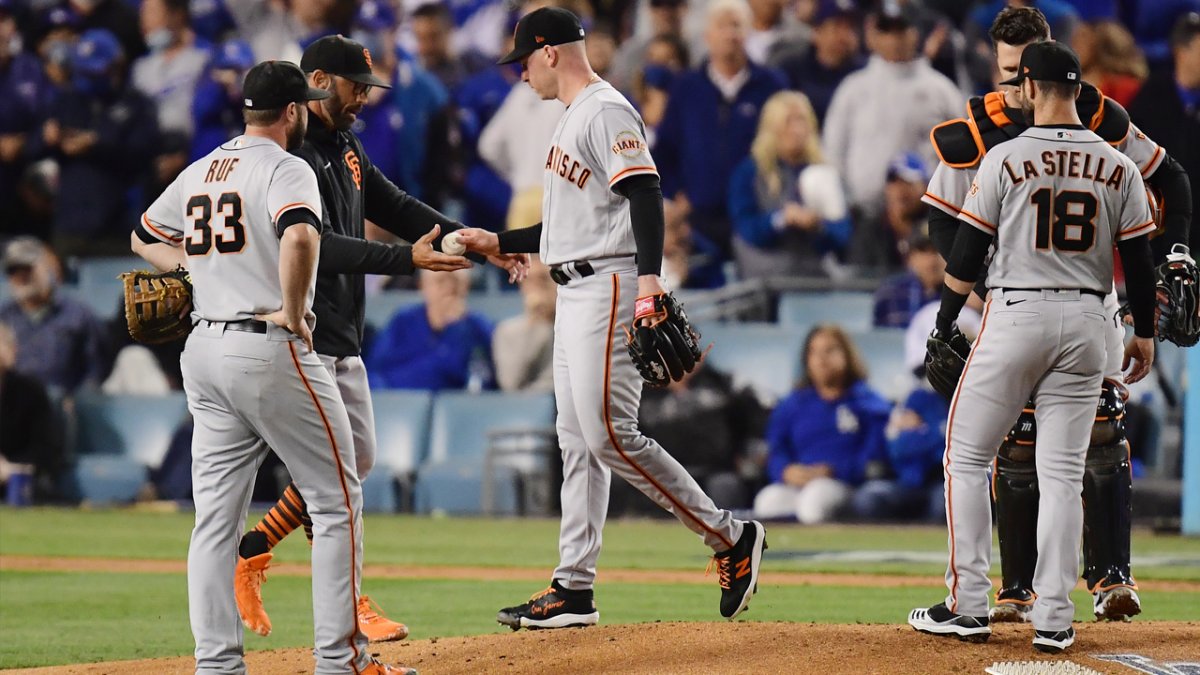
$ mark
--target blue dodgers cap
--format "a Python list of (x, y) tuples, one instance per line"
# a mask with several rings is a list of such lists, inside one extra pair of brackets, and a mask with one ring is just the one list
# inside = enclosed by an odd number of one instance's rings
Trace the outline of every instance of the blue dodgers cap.
[(247, 42), (240, 40), (229, 40), (214, 48), (212, 59), (212, 69), (232, 69), (242, 71), (247, 70), (253, 66), (255, 62), (252, 48)]
[(925, 183), (929, 179), (927, 168), (924, 161), (916, 153), (906, 152), (898, 155), (892, 159), (888, 166), (886, 177), (888, 181), (898, 179), (914, 183)]
[(104, 29), (92, 29), (83, 33), (73, 49), (70, 65), (73, 71), (79, 74), (90, 75), (97, 75), (105, 72), (122, 57), (123, 53), (121, 46), (114, 34)]
[(365, 0), (359, 7), (354, 20), (354, 25), (368, 31), (382, 31), (395, 29), (398, 24), (397, 16), (392, 8), (388, 3), (377, 0)]
[(816, 26), (828, 20), (836, 18), (848, 18), (857, 20), (860, 14), (858, 9), (853, 0), (819, 0), (817, 8), (812, 21), (812, 25)]

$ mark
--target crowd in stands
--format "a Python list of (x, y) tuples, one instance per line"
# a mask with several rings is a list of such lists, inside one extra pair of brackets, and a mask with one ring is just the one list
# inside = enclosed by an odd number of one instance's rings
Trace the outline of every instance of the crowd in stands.
[[(45, 475), (62, 468), (62, 439), (43, 438), (8, 420), (42, 419), (78, 390), (154, 394), (180, 388), (177, 345), (151, 349), (129, 343), (120, 318), (108, 324), (62, 292), (63, 260), (128, 253), (128, 234), (141, 211), (187, 164), (241, 131), (241, 78), (255, 62), (272, 57), (297, 61), (303, 48), (322, 35), (343, 33), (369, 47), (374, 71), (394, 87), (374, 90), (354, 127), (374, 163), (398, 186), (467, 224), (495, 230), (528, 226), (540, 220), (544, 151), (564, 107), (521, 85), (519, 69), (493, 63), (508, 48), (517, 17), (551, 1), (584, 16), (589, 57), (597, 72), (624, 92), (641, 111), (661, 177), (667, 226), (663, 275), (673, 288), (710, 289), (757, 277), (876, 278), (873, 326), (909, 330), (916, 373), (945, 266), (925, 235), (927, 208), (920, 200), (937, 158), (928, 140), (931, 126), (962, 114), (966, 97), (991, 90), (996, 80), (986, 29), (1003, 5), (1034, 5), (1046, 14), (1056, 37), (1076, 47), (1088, 79), (1129, 109), (1134, 122), (1171, 152), (1200, 186), (1200, 0), (646, 0), (605, 3), (586, 0), (469, 0), (461, 2), (378, 0), (0, 0), (0, 234), (8, 299), (0, 307), (0, 406), (6, 444), (0, 466), (34, 464)], [(919, 385), (903, 400), (889, 401), (869, 388), (852, 338), (834, 325), (810, 332), (801, 356), (803, 373), (795, 391), (777, 403), (735, 388), (727, 375), (707, 366), (671, 389), (646, 393), (641, 424), (728, 504), (811, 523), (835, 517), (938, 517), (945, 400)], [(494, 326), (471, 306), (468, 274), (421, 274), (417, 283), (422, 300), (376, 328), (364, 354), (374, 388), (550, 391), (555, 288), (543, 265), (521, 285), (524, 313)], [(18, 448), (45, 447), (46, 459), (33, 462)]]

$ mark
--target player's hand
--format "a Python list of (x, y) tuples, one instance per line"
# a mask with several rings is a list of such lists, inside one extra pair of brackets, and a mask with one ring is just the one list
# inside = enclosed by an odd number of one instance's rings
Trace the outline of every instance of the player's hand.
[[(662, 294), (666, 292), (662, 286), (658, 275), (639, 275), (638, 280), (638, 290), (637, 297), (642, 298), (654, 296)], [(644, 317), (639, 323), (642, 325), (648, 325), (654, 321), (655, 317)]]
[(268, 314), (256, 315), (256, 319), (271, 323), (288, 331), (301, 338), (306, 347), (306, 353), (313, 351), (313, 340), (311, 322), (316, 317), (310, 311), (298, 317), (290, 316), (282, 309)]
[(531, 266), (529, 255), (523, 253), (515, 254), (496, 254), (487, 256), (488, 261), (492, 264), (507, 271), (509, 275), (509, 284), (519, 283), (527, 277)]
[(465, 257), (446, 254), (434, 249), (432, 242), (439, 236), (440, 226), (435, 224), (432, 229), (414, 243), (412, 247), (412, 254), (414, 267), (433, 271), (453, 271), (472, 267), (472, 263)]
[(465, 246), (467, 250), (491, 257), (502, 255), (497, 234), (480, 228), (466, 228), (458, 230), (459, 242)]
[[(1131, 384), (1140, 381), (1149, 373), (1154, 360), (1155, 346), (1153, 338), (1135, 337), (1126, 345), (1122, 365), (1122, 371), (1128, 371), (1124, 377), (1124, 383)], [(1132, 362), (1133, 368), (1129, 371)]]

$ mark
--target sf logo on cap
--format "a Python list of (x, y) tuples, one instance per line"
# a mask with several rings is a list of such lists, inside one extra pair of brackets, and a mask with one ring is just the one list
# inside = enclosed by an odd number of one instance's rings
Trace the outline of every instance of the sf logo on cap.
[(363, 55), (366, 62), (367, 68), (373, 68), (373, 64), (372, 59), (370, 53), (368, 49), (364, 47), (362, 51), (363, 51)]

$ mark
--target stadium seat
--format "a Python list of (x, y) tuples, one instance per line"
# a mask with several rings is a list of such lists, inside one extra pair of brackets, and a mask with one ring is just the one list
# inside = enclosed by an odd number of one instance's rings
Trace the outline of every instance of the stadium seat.
[(768, 402), (784, 396), (793, 389), (800, 371), (801, 351), (804, 334), (792, 327), (765, 323), (708, 323), (700, 326), (702, 350), (712, 343), (712, 349), (708, 357), (714, 367), (733, 376), (736, 386), (751, 386)]
[(488, 293), (472, 293), (468, 299), (467, 304), (469, 311), (476, 312), (488, 318), (495, 325), (508, 318), (519, 315), (523, 312), (523, 298), (519, 292), (490, 292)]
[(891, 329), (877, 328), (865, 331), (853, 332), (849, 335), (866, 363), (869, 383), (874, 389), (892, 401), (901, 401), (915, 385), (915, 377), (904, 364), (905, 334), (904, 329)]
[(139, 257), (133, 256), (126, 257), (110, 257), (77, 259), (76, 263), (77, 277), (77, 285), (84, 288), (114, 282), (121, 273), (139, 269), (151, 269), (150, 265)]
[(186, 398), (182, 392), (173, 392), (164, 396), (135, 396), (131, 395), (111, 396), (92, 393), (80, 395), (76, 400), (75, 411), (77, 429), (75, 454), (80, 458), (93, 455), (120, 456), (133, 460), (146, 467), (156, 467), (160, 465), (167, 451), (172, 435), (187, 414)]
[(418, 291), (397, 291), (393, 290), (367, 296), (365, 304), (365, 323), (377, 330), (383, 330), (399, 309), (424, 302)]
[(134, 458), (122, 455), (89, 455), (79, 457), (69, 476), (66, 494), (92, 504), (123, 503), (133, 501), (149, 477), (146, 465)]
[(799, 327), (805, 334), (812, 327), (820, 323), (834, 323), (849, 331), (864, 331), (872, 328), (873, 312), (873, 298), (871, 294), (863, 292), (845, 292), (811, 293), (792, 292), (783, 294), (780, 299), (778, 311), (779, 323), (784, 326)]
[(432, 396), (428, 391), (373, 390), (372, 394), (377, 447), (376, 464), (363, 485), (364, 510), (394, 512), (410, 506), (413, 474), (424, 455), (428, 444)]
[[(455, 392), (439, 394), (433, 406), (429, 455), (419, 470), (415, 487), (415, 508), (420, 514), (435, 511), (458, 514), (475, 514), (482, 510), (483, 475), (489, 432), (500, 429), (544, 429), (553, 425), (555, 410), (553, 397), (547, 394), (516, 394), (492, 392), (476, 395)], [(512, 513), (516, 511), (517, 498), (512, 470), (500, 466), (496, 472), (494, 505), (500, 513)]]
[(99, 281), (86, 285), (73, 286), (67, 285), (61, 287), (60, 291), (88, 307), (97, 318), (103, 321), (111, 320), (123, 311), (123, 283), (117, 280)]

